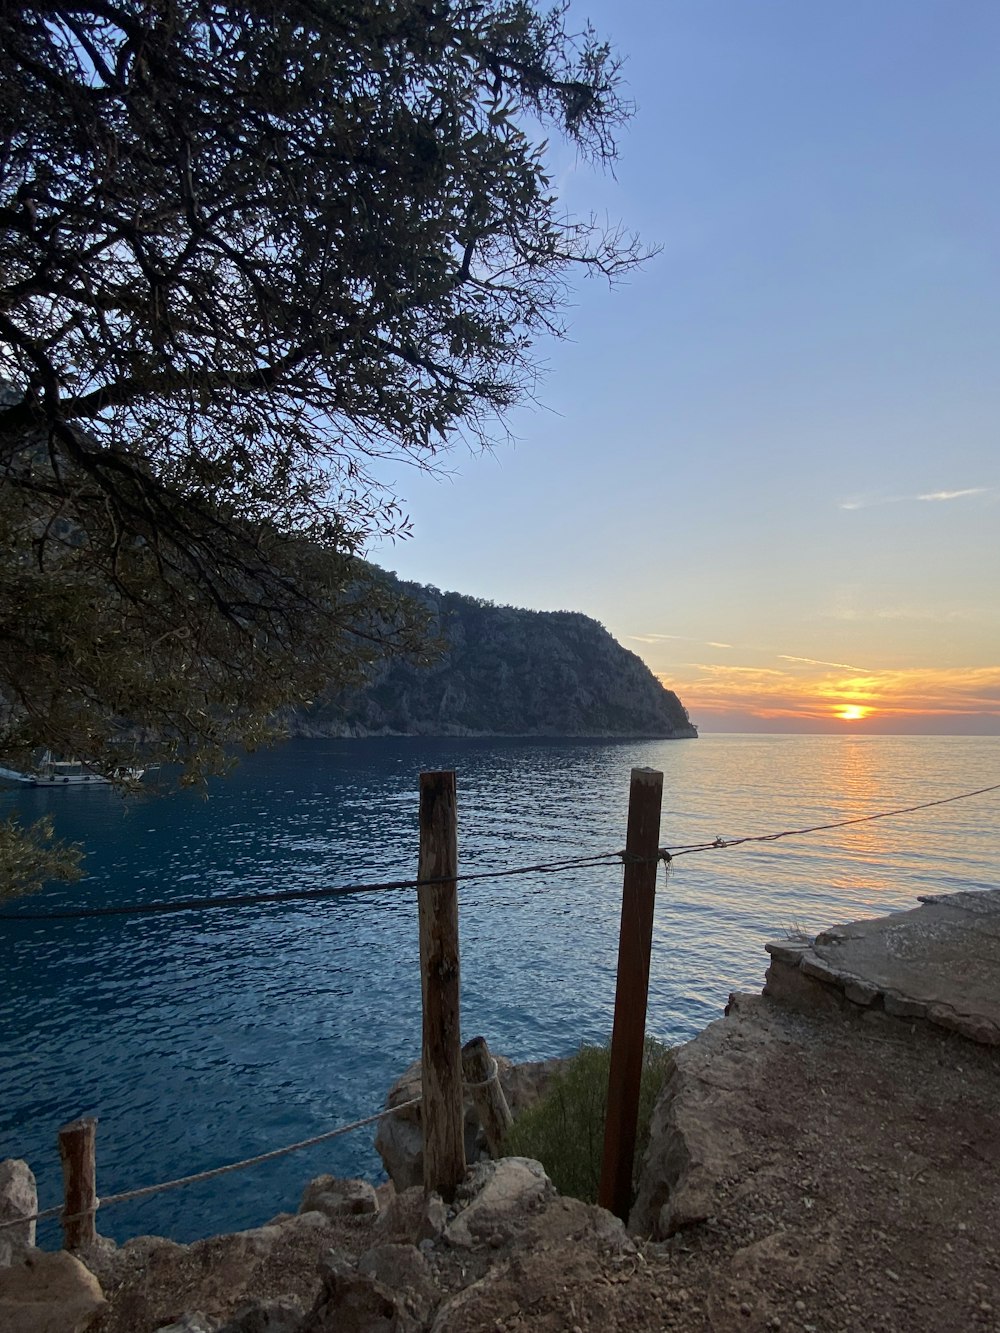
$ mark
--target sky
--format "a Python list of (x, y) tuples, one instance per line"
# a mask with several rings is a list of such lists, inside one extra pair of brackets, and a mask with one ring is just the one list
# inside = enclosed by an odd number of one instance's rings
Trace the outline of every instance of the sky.
[(579, 610), (599, 620), (679, 695), (701, 730), (834, 731), (1000, 734), (1000, 7), (995, 0), (873, 0), (844, 4), (804, 0), (574, 0), (571, 15), (591, 22), (626, 58), (624, 77), (637, 114), (623, 134), (614, 178), (599, 175), (561, 146), (552, 167), (568, 211), (621, 222), (660, 253), (620, 286), (581, 277), (573, 289), (567, 341), (538, 344), (545, 371), (537, 404), (511, 414), (511, 440), (485, 456), (455, 449), (437, 479), (401, 468), (392, 475), (415, 527), (412, 539), (372, 553), (402, 576), (518, 607)]

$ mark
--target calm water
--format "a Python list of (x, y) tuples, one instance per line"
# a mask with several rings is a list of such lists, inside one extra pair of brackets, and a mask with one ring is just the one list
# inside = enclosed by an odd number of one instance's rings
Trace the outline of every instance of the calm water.
[[(211, 1167), (304, 1138), (379, 1108), (389, 1083), (420, 1051), (420, 996), (415, 897), (401, 892), (312, 903), (141, 918), (0, 926), (3, 969), (0, 1154), (26, 1157), (38, 1174), (42, 1206), (60, 1202), (55, 1137), (59, 1125), (80, 1114), (98, 1115), (99, 1192), (106, 1194)], [(53, 814), (60, 834), (86, 843), (88, 878), (74, 887), (54, 886), (30, 901), (33, 910), (287, 887), (413, 877), (416, 868), (418, 771), (453, 767), (458, 772), (461, 861), (467, 871), (615, 850), (623, 845), (630, 767), (648, 764), (666, 773), (662, 843), (681, 844), (837, 820), (1000, 782), (1000, 741), (992, 739), (708, 735), (695, 742), (300, 741), (250, 759), (205, 799), (189, 793), (125, 803), (108, 790), (18, 791), (0, 794), (0, 813)], [(1000, 822), (997, 793), (904, 817), (795, 839), (679, 859), (658, 891), (648, 1028), (663, 1039), (682, 1040), (719, 1015), (731, 989), (759, 989), (766, 963), (762, 942), (799, 925), (809, 929), (913, 904), (918, 894), (1000, 886)], [(614, 866), (471, 885), (461, 891), (463, 1030), (516, 1059), (549, 1057), (610, 1034), (622, 873)], [(378, 1175), (370, 1130), (280, 1161), (100, 1214), (99, 1230), (117, 1238), (150, 1231), (182, 1239), (259, 1223), (294, 1204), (305, 1180), (320, 1172)], [(57, 1243), (52, 1223), (40, 1242)]]

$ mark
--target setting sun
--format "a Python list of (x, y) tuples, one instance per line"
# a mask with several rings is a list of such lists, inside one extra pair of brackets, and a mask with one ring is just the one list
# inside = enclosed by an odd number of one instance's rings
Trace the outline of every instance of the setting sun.
[(836, 716), (842, 720), (849, 721), (861, 720), (865, 718), (873, 711), (871, 708), (854, 705), (843, 705), (837, 711)]

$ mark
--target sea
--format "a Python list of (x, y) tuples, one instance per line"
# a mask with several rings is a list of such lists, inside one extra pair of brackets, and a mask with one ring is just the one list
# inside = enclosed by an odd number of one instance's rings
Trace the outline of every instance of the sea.
[[(0, 817), (52, 815), (58, 834), (86, 847), (85, 879), (0, 906), (5, 915), (413, 879), (417, 866), (419, 773), (452, 768), (457, 773), (460, 870), (468, 874), (520, 871), (460, 886), (462, 1036), (484, 1035), (494, 1051), (518, 1060), (537, 1060), (608, 1040), (612, 1022), (623, 877), (614, 855), (624, 844), (631, 767), (654, 767), (665, 774), (660, 844), (677, 847), (779, 833), (909, 807), (1000, 783), (1000, 738), (709, 734), (687, 741), (468, 739), (296, 740), (247, 758), (206, 792), (161, 791), (155, 774), (142, 795), (125, 800), (109, 788), (15, 789), (0, 792)], [(0, 921), (0, 1155), (26, 1158), (37, 1175), (42, 1208), (62, 1200), (56, 1131), (78, 1115), (97, 1116), (98, 1193), (104, 1196), (213, 1168), (313, 1136), (379, 1110), (391, 1082), (420, 1054), (421, 1016), (415, 891), (397, 888), (350, 896), (206, 910), (46, 921)], [(679, 856), (658, 877), (647, 1030), (668, 1043), (683, 1042), (721, 1015), (731, 991), (761, 989), (767, 940), (916, 905), (919, 896), (1000, 887), (1000, 791), (883, 819)], [(296, 1205), (305, 1181), (320, 1173), (381, 1178), (370, 1127), (264, 1165), (100, 1211), (98, 1230), (116, 1239), (153, 1232), (181, 1240), (257, 1225)], [(607, 854), (604, 863), (539, 872), (518, 868)], [(50, 1221), (39, 1228), (39, 1244), (58, 1246), (58, 1227)]]

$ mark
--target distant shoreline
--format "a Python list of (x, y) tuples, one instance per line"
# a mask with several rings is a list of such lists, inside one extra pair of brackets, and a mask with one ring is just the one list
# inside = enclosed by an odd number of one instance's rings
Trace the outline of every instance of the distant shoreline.
[(595, 740), (606, 741), (623, 740), (676, 740), (699, 739), (696, 725), (670, 732), (550, 732), (546, 731), (514, 732), (482, 731), (457, 727), (445, 730), (398, 731), (386, 728), (370, 730), (359, 724), (347, 724), (341, 728), (323, 724), (313, 727), (299, 719), (288, 729), (287, 736), (298, 739), (428, 739)]

